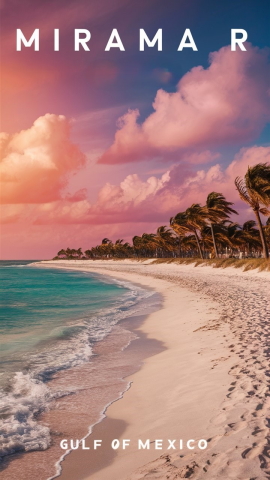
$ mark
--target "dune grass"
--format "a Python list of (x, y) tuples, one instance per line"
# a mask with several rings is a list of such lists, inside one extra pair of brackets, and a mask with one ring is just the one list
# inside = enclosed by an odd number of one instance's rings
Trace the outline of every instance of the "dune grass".
[[(130, 257), (123, 258), (117, 257), (112, 257), (110, 258), (103, 258), (89, 259), (88, 258), (89, 262), (96, 261), (104, 261), (105, 264), (107, 260), (111, 261), (120, 262), (126, 260), (136, 263), (143, 263), (147, 261), (149, 265), (150, 264), (160, 264), (164, 263), (169, 264), (171, 263), (178, 264), (199, 266), (211, 266), (214, 268), (226, 268), (228, 267), (241, 268), (245, 271), (258, 269), (258, 271), (270, 271), (270, 259), (257, 258), (241, 259), (232, 258), (212, 259), (188, 258), (158, 258), (156, 259), (144, 257), (136, 257), (138, 258)], [(60, 260), (56, 256), (53, 260)], [(73, 259), (63, 259), (66, 260), (75, 260)], [(79, 261), (85, 259), (76, 259)]]
[(195, 267), (200, 266), (211, 266), (214, 268), (226, 268), (228, 267), (241, 268), (245, 271), (257, 269), (260, 271), (270, 271), (270, 260), (261, 258), (259, 259), (254, 258), (244, 259), (227, 258), (219, 259), (180, 258), (179, 258), (161, 258), (153, 260), (152, 264), (168, 263), (183, 264), (185, 265), (194, 264)]

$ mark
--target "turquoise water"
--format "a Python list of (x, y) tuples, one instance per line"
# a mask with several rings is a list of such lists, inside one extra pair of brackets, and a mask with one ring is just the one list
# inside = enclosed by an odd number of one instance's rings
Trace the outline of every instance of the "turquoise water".
[[(0, 333), (1, 337), (0, 352), (0, 428), (1, 442), (0, 455), (12, 454), (17, 451), (27, 451), (35, 449), (46, 449), (50, 441), (50, 433), (47, 427), (40, 425), (36, 420), (36, 415), (48, 407), (53, 398), (49, 385), (49, 381), (59, 371), (79, 365), (90, 360), (94, 343), (103, 339), (110, 331), (113, 325), (135, 312), (142, 300), (150, 296), (149, 292), (131, 284), (117, 281), (87, 272), (38, 267), (26, 261), (0, 261), (1, 286), (0, 295), (1, 308), (0, 319)], [(59, 391), (53, 395), (63, 396), (75, 392)]]
[(2, 262), (0, 264), (1, 285), (0, 290), (1, 307), (0, 318), (0, 335), (9, 335), (9, 340), (1, 346), (1, 353), (28, 349), (43, 340), (53, 337), (57, 338), (74, 334), (73, 328), (69, 323), (75, 319), (88, 320), (93, 313), (110, 306), (128, 291), (122, 285), (101, 281), (99, 277), (89, 274), (77, 272), (43, 268), (34, 268), (25, 262)]

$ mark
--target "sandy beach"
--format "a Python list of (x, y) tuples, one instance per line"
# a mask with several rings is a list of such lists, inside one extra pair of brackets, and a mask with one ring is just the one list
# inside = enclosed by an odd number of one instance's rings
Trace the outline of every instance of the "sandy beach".
[[(69, 261), (45, 262), (49, 266), (96, 272), (119, 279), (125, 279), (156, 290), (163, 296), (162, 308), (148, 315), (137, 330), (146, 338), (159, 341), (162, 346), (158, 352), (150, 352), (139, 371), (127, 377), (130, 387), (122, 397), (108, 407), (105, 418), (93, 428), (93, 432), (85, 441), (90, 450), (79, 449), (66, 456), (62, 464), (61, 479), (120, 480), (195, 478), (252, 480), (269, 478), (269, 438), (267, 414), (269, 406), (269, 272), (245, 271), (233, 268), (219, 269), (172, 264), (153, 264), (149, 262), (124, 261)], [(138, 449), (138, 439), (143, 441), (150, 440), (150, 449)], [(102, 439), (102, 447), (93, 450), (93, 439)], [(121, 446), (116, 451), (111, 448), (112, 439), (118, 439)], [(197, 442), (202, 439), (207, 440), (207, 448), (200, 449)], [(187, 441), (192, 439), (195, 449), (187, 448)], [(130, 441), (126, 448), (122, 449), (123, 439)], [(164, 441), (155, 444), (155, 439)]]

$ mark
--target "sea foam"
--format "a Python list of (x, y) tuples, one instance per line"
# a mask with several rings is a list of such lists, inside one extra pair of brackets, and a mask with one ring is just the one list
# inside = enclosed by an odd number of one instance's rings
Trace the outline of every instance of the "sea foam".
[(49, 380), (59, 371), (81, 365), (90, 360), (94, 343), (103, 339), (119, 321), (135, 314), (142, 313), (144, 309), (143, 301), (153, 296), (153, 291), (143, 289), (127, 282), (114, 281), (118, 286), (123, 288), (124, 293), (114, 301), (112, 305), (103, 309), (99, 309), (95, 314), (71, 321), (64, 325), (55, 327), (51, 333), (52, 340), (33, 352), (27, 352), (22, 360), (22, 370), (15, 373), (9, 380), (9, 387), (0, 391), (0, 409), (1, 413), (0, 430), (0, 457), (18, 452), (25, 452), (33, 450), (44, 450), (49, 447), (51, 441), (49, 428), (38, 421), (38, 415), (49, 409), (54, 399), (76, 392), (70, 390), (51, 392)]

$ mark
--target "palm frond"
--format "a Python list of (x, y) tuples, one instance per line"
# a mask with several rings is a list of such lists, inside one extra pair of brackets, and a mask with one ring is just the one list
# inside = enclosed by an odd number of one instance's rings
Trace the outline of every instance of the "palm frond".
[(237, 176), (234, 183), (241, 199), (251, 206), (253, 206), (253, 202), (251, 197), (250, 196), (246, 186), (245, 181), (238, 176), (238, 178)]

